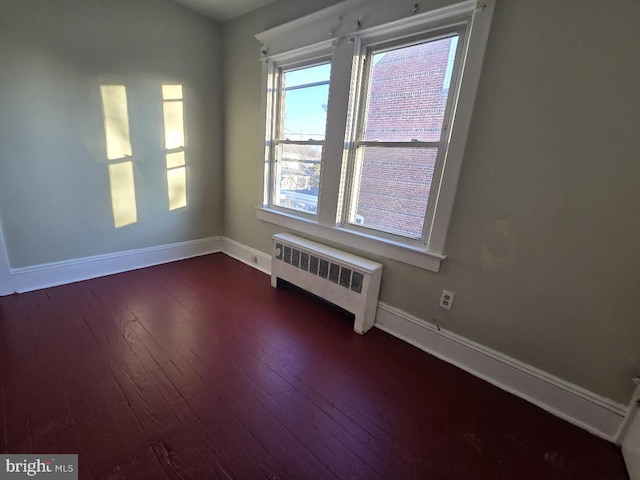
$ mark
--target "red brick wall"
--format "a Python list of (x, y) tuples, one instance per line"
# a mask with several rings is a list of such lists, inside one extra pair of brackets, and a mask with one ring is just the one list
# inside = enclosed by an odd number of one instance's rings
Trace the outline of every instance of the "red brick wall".
[[(380, 54), (381, 58), (372, 68), (370, 93), (364, 140), (395, 141), (439, 141), (448, 91), (442, 88), (449, 54), (450, 38)], [(364, 154), (357, 213), (363, 216), (365, 226), (418, 239), (421, 235), (436, 155), (436, 149), (367, 147)]]

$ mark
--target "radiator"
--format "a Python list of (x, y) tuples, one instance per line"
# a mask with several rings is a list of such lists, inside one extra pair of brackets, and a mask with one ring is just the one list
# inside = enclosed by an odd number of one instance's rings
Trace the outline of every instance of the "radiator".
[(373, 326), (375, 320), (382, 270), (382, 264), (289, 234), (275, 234), (272, 240), (272, 264), (271, 285), (276, 289), (278, 278), (283, 279), (340, 307), (355, 315), (354, 330), (362, 335)]

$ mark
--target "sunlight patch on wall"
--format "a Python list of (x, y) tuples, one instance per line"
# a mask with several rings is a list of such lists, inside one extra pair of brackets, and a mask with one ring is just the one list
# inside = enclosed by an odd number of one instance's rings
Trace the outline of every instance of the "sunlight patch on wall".
[(100, 87), (102, 100), (104, 125), (106, 140), (107, 158), (110, 160), (132, 156), (132, 150), (130, 141), (128, 108), (127, 106), (126, 89), (124, 85), (101, 85)]
[(169, 202), (169, 210), (173, 210), (187, 206), (186, 189), (186, 166), (178, 168), (167, 170), (167, 178)]
[(183, 89), (181, 84), (166, 84), (162, 86), (163, 100), (183, 100)]
[(186, 147), (184, 126), (183, 85), (174, 85), (168, 84), (162, 86), (164, 124), (165, 136), (166, 162), (167, 186), (169, 206), (170, 211), (182, 208), (187, 206), (187, 190), (186, 179), (187, 175), (186, 158)]
[(111, 162), (108, 166), (111, 200), (114, 224), (115, 228), (120, 228), (137, 222), (137, 210), (133, 167), (131, 146), (129, 128), (129, 119), (126, 89), (125, 85), (101, 85), (100, 88), (102, 100), (107, 159)]
[(119, 163), (108, 164), (113, 215), (115, 228), (126, 226), (137, 222), (137, 214), (133, 167), (133, 161), (126, 161)]
[(169, 169), (179, 167), (185, 165), (185, 152), (183, 151), (172, 153), (168, 153), (166, 156), (166, 168)]
[[(165, 139), (165, 149), (175, 149), (185, 146), (184, 135), (184, 117), (182, 95), (182, 85), (163, 85), (163, 107), (164, 117)], [(180, 97), (176, 98), (179, 93)]]

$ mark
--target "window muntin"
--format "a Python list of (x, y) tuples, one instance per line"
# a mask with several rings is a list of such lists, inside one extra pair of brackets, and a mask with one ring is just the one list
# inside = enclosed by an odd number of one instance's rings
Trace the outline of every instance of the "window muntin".
[(351, 171), (346, 220), (348, 227), (363, 228), (394, 236), (399, 236), (415, 241), (425, 242), (433, 211), (432, 207), (447, 148), (447, 126), (454, 90), (449, 88), (455, 77), (457, 51), (460, 35), (457, 31), (403, 45), (384, 48), (365, 48), (361, 90), (361, 108), (356, 120), (355, 137), (351, 143), (350, 161)]
[(324, 62), (316, 65), (292, 68), (278, 68), (278, 107), (276, 117), (275, 139), (273, 143), (275, 166), (272, 205), (312, 215), (317, 215), (321, 166), (324, 148), (331, 63)]

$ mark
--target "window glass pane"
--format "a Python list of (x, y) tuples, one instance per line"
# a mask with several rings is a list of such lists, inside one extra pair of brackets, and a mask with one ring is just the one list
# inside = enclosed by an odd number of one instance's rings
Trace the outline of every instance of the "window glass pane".
[(352, 201), (353, 206), (350, 223), (381, 231), (414, 239), (421, 239), (426, 210), (438, 148), (416, 148), (360, 147), (358, 150), (355, 180)]
[(329, 64), (284, 72), (283, 85), (282, 128), (280, 139), (301, 140), (324, 140), (326, 125), (326, 110), (328, 101), (329, 79)]
[(300, 145), (282, 144), (278, 146), (277, 159), (276, 196), (274, 200), (275, 204), (279, 206), (312, 214), (317, 214), (318, 191), (320, 176), (320, 165), (323, 147), (318, 145)]
[(331, 65), (330, 63), (324, 63), (324, 64), (284, 71), (284, 87), (287, 88), (303, 86), (323, 81), (329, 81)]
[(439, 141), (440, 139), (457, 43), (457, 35), (411, 46), (399, 48), (373, 54), (364, 131), (364, 141)]

